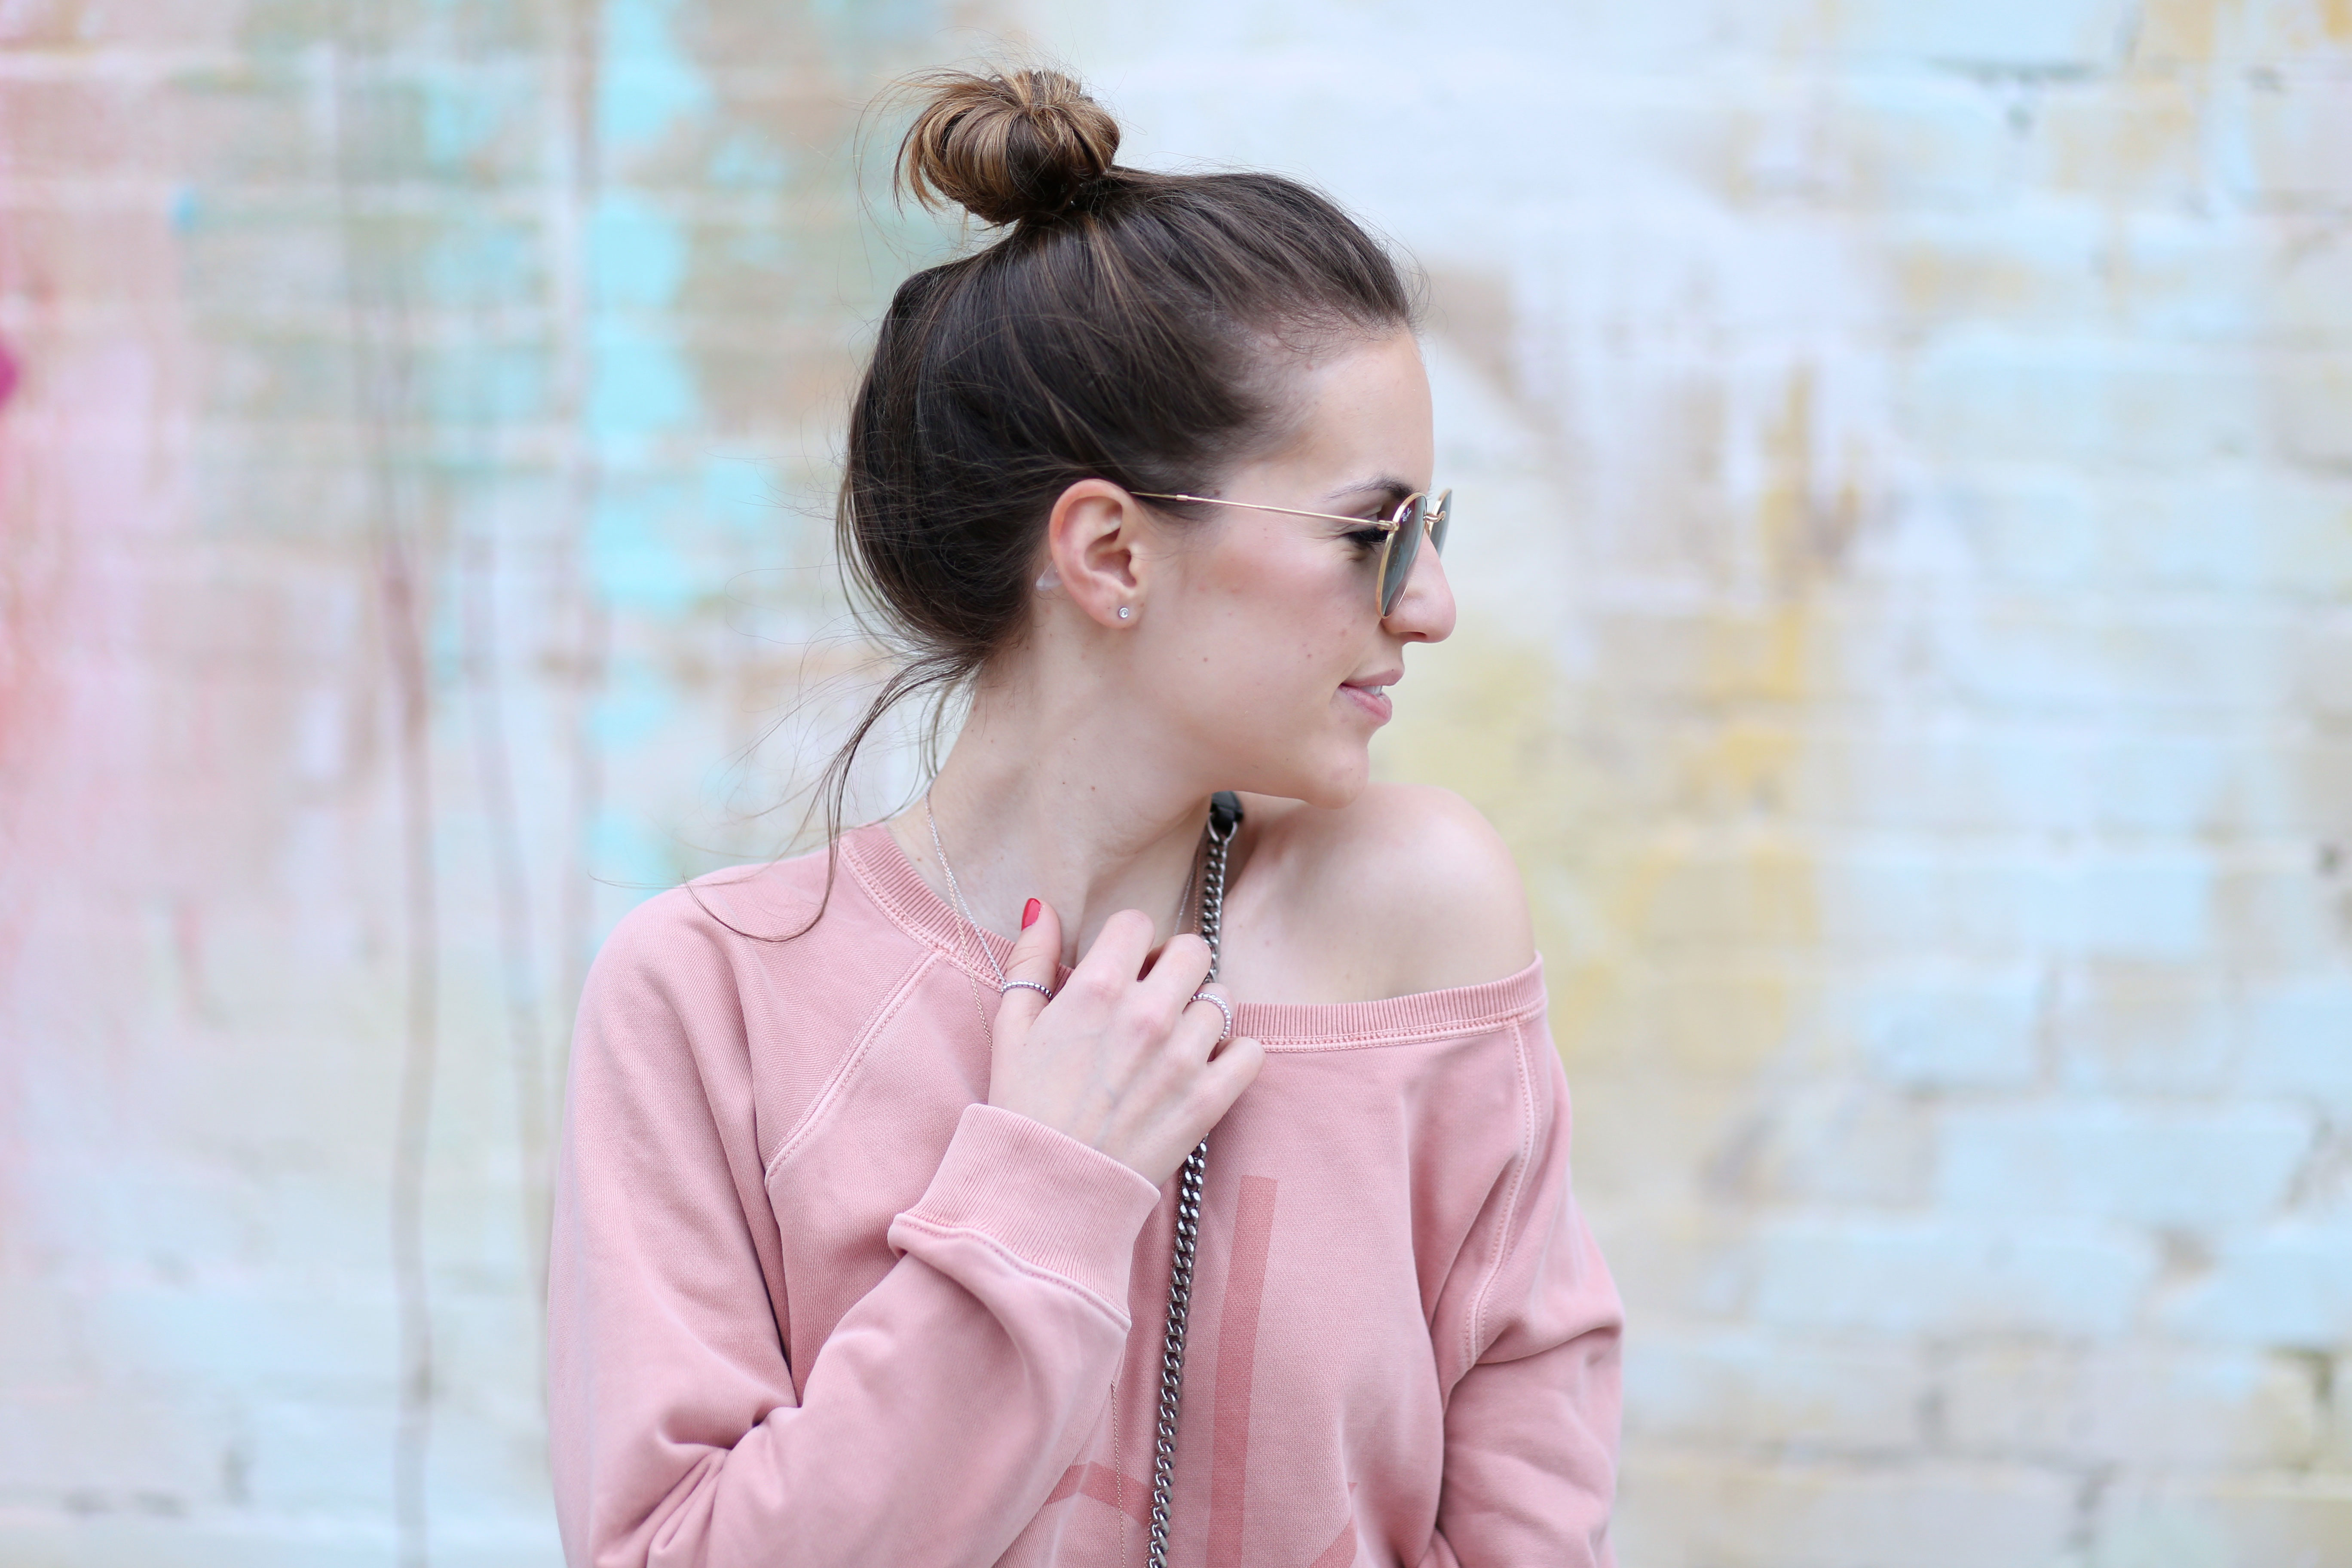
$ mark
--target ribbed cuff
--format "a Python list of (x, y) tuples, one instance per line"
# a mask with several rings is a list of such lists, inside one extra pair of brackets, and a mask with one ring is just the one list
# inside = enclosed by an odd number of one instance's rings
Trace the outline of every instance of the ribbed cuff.
[(976, 1232), (1039, 1269), (1059, 1276), (1123, 1309), (1135, 1238), (1160, 1200), (1160, 1191), (1133, 1169), (1018, 1112), (977, 1103), (967, 1107), (926, 1194), (903, 1217), (928, 1229)]

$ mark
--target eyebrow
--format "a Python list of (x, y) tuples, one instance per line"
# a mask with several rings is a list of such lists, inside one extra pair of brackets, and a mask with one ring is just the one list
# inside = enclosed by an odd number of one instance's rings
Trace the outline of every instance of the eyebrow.
[(1372, 493), (1382, 494), (1398, 500), (1414, 493), (1414, 487), (1399, 479), (1389, 476), (1381, 476), (1340, 488), (1326, 494), (1324, 500), (1336, 503), (1350, 497)]

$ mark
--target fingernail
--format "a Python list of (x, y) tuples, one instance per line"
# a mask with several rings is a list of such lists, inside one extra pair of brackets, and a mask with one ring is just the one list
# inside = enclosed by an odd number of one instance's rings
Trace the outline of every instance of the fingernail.
[(1034, 898), (1030, 898), (1024, 907), (1020, 923), (1022, 930), (1025, 931), (1038, 917), (1041, 908), (1040, 900)]

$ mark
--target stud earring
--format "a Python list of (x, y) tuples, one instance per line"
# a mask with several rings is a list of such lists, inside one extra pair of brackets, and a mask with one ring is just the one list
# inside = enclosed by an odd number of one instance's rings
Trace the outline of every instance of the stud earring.
[(1060, 585), (1061, 582), (1057, 570), (1050, 563), (1035, 581), (1034, 587), (1042, 593)]
[(1122, 605), (1118, 608), (1118, 617), (1123, 621), (1129, 619), (1132, 614), (1131, 606)]

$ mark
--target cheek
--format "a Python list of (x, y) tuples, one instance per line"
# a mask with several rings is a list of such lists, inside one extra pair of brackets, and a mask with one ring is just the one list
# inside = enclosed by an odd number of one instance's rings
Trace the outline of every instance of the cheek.
[(1223, 656), (1215, 663), (1246, 665), (1236, 672), (1265, 705), (1296, 717), (1302, 704), (1326, 702), (1358, 663), (1364, 636), (1363, 616), (1350, 614), (1347, 593), (1352, 583), (1343, 563), (1326, 563), (1310, 558), (1264, 562), (1257, 572), (1238, 575), (1230, 586)]

